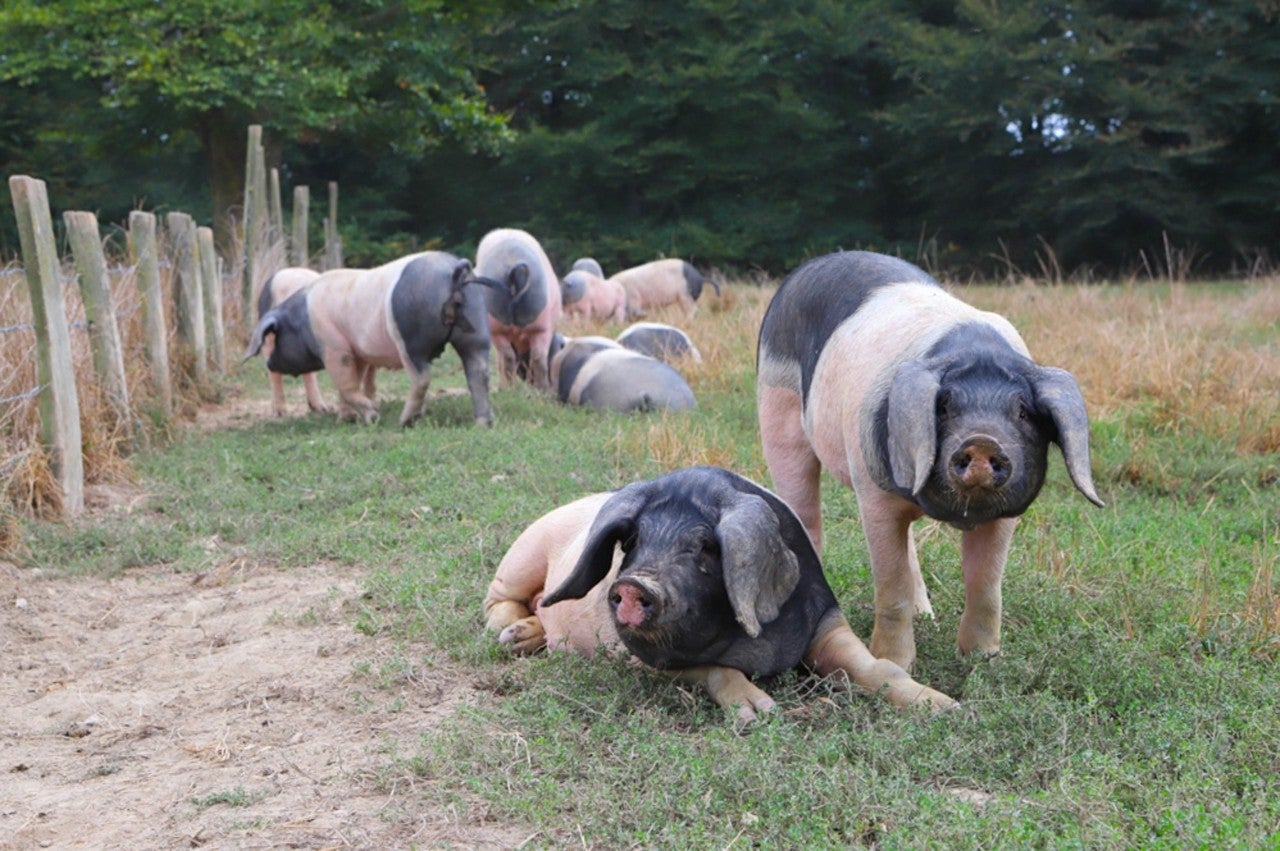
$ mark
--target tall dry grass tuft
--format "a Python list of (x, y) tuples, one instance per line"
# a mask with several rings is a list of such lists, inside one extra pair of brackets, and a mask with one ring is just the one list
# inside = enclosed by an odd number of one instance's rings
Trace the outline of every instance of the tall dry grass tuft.
[[(121, 412), (106, 399), (94, 372), (90, 337), (73, 263), (67, 258), (62, 265), (64, 307), (71, 330), (71, 356), (80, 410), (85, 479), (87, 484), (126, 483), (133, 477), (128, 457), (138, 449), (169, 439), (173, 423), (164, 420), (147, 361), (141, 296), (138, 289), (136, 271), (127, 255), (107, 244), (108, 287), (121, 335), (131, 409)], [(24, 275), (17, 261), (0, 268), (0, 415), (0, 481), (6, 496), (5, 514), (0, 519), (0, 554), (18, 548), (15, 513), (52, 518), (61, 514), (61, 496), (40, 436), (37, 365), (31, 307)], [(177, 317), (173, 300), (175, 268), (163, 258), (170, 256), (162, 235), (160, 273), (169, 344), (168, 356), (176, 377), (180, 349), (175, 345)], [(224, 281), (224, 321), (227, 327), (244, 329), (238, 282), (233, 278)], [(175, 408), (180, 414), (192, 415), (199, 405), (199, 388), (180, 383), (173, 389)], [(233, 272), (242, 266), (238, 261), (229, 265)]]
[(1079, 381), (1093, 414), (1103, 415), (1140, 410), (1156, 430), (1180, 435), (1198, 433), (1218, 441), (1238, 454), (1259, 454), (1280, 451), (1280, 288), (1273, 281), (1241, 289), (1183, 284), (1097, 287), (968, 287), (959, 292), (963, 298), (1006, 315), (1022, 333), (1037, 360), (1070, 369)]

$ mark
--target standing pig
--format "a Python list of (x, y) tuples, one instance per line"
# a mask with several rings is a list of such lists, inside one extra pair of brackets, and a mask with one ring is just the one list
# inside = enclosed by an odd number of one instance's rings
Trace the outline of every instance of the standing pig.
[[(683, 260), (671, 258), (654, 261), (618, 272), (609, 279), (622, 284), (626, 293), (628, 311), (635, 316), (643, 316), (647, 309), (678, 303), (688, 317), (696, 311), (696, 302), (702, 292), (704, 278), (691, 264)], [(713, 281), (708, 281), (719, 296), (720, 292), (718, 285)]]
[(517, 365), (521, 355), (529, 357), (529, 379), (538, 389), (550, 390), (547, 353), (562, 311), (561, 292), (558, 280), (545, 253), (537, 241), (527, 232), (514, 229), (496, 229), (483, 236), (477, 250), (476, 272), (479, 277), (498, 282), (502, 287), (487, 291), (490, 334), (501, 359), (501, 377), (505, 386), (517, 380)]
[[(319, 273), (304, 267), (286, 267), (275, 272), (264, 284), (257, 300), (259, 318), (273, 308), (281, 304), (295, 293), (303, 289), (319, 277)], [(324, 403), (320, 395), (315, 372), (305, 372), (301, 374), (309, 409), (314, 412), (323, 413), (330, 410)], [(274, 416), (280, 417), (284, 415), (285, 400), (282, 373), (269, 371)], [(269, 360), (273, 341), (267, 341), (264, 345), (264, 357)]]
[(664, 409), (681, 410), (697, 407), (694, 394), (681, 374), (670, 365), (622, 347), (608, 338), (593, 336), (567, 339), (553, 358), (551, 369), (553, 390), (561, 402), (624, 412)]
[(602, 278), (584, 270), (575, 270), (568, 273), (561, 282), (564, 311), (567, 315), (582, 316), (589, 320), (608, 321), (619, 323), (625, 322), (627, 314), (626, 290), (615, 280)]
[(590, 657), (597, 649), (623, 646), (643, 662), (692, 683), (704, 684), (718, 704), (748, 721), (775, 704), (749, 677), (774, 675), (803, 664), (822, 676), (838, 673), (869, 694), (882, 693), (897, 707), (928, 706), (937, 711), (957, 705), (949, 697), (916, 682), (896, 663), (874, 659), (849, 626), (825, 580), (819, 559), (796, 516), (775, 494), (738, 475), (717, 467), (694, 467), (577, 500), (542, 517), (518, 537), (500, 563), (484, 602), (488, 628), (517, 653), (532, 653), (542, 648), (571, 649)]
[(673, 326), (659, 323), (639, 322), (631, 325), (618, 336), (617, 342), (624, 347), (666, 362), (676, 362), (686, 358), (694, 362), (701, 362), (701, 354), (685, 332)]
[(263, 316), (255, 329), (245, 358), (258, 354), (267, 335), (275, 336), (275, 348), (268, 360), (268, 368), (289, 374), (312, 371), (323, 365), (341, 394), (340, 417), (371, 422), (377, 419), (372, 377), (374, 368), (406, 368), (413, 382), (399, 422), (406, 427), (422, 415), (431, 378), (430, 365), (450, 343), (462, 360), (477, 424), (490, 425), (493, 420), (488, 398), (489, 336), (485, 302), (478, 292), (466, 293), (466, 286), (475, 283), (470, 262), (442, 252), (422, 252), (370, 270), (337, 269), (323, 274), (306, 290), (296, 294)]
[(909, 525), (924, 514), (962, 530), (962, 567), (967, 600), (957, 636), (961, 653), (996, 654), (1000, 650), (1001, 579), (1016, 521), (1036, 497), (1045, 479), (1048, 443), (1059, 444), (1075, 488), (1100, 507), (1091, 476), (1085, 403), (1072, 375), (1064, 370), (1036, 365), (1012, 324), (996, 314), (980, 311), (951, 296), (921, 269), (898, 259), (868, 252), (844, 252), (813, 259), (792, 272), (779, 288), (763, 319), (758, 346), (758, 410), (765, 457), (778, 494), (796, 510), (816, 548), (821, 549), (820, 471), (824, 468), (855, 491), (869, 548), (875, 591), (872, 653), (909, 669), (915, 659), (913, 615), (932, 614)]

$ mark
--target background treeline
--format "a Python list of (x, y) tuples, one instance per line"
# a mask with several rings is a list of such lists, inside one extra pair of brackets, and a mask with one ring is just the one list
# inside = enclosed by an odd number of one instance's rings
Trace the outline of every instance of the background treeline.
[[(787, 4), (750, 0), (587, 0), (583, 3), (251, 0), (229, 5), (215, 0), (12, 0), (0, 14), (0, 159), (8, 173), (34, 173), (50, 183), (50, 195), (118, 222), (134, 207), (170, 206), (220, 218), (239, 201), (244, 125), (262, 122), (286, 184), (341, 182), (347, 260), (359, 266), (426, 244), (468, 253), (482, 233), (498, 224), (528, 228), (562, 261), (589, 252), (611, 270), (664, 253), (730, 269), (781, 272), (807, 256), (843, 246), (894, 251), (951, 274), (1247, 274), (1270, 263), (1280, 214), (1280, 5), (1266, 0), (1008, 3), (995, 0), (804, 0)], [(0, 250), (17, 251), (11, 222), (0, 222)]]

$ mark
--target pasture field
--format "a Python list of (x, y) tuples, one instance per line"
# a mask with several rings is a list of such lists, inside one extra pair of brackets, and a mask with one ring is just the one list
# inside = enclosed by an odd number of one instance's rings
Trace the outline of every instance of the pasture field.
[[(1055, 448), (1046, 489), (1021, 521), (1005, 577), (1003, 656), (976, 664), (956, 658), (954, 638), (962, 603), (957, 532), (926, 521), (915, 528), (937, 621), (919, 624), (917, 678), (963, 701), (961, 711), (929, 719), (794, 672), (767, 684), (780, 709), (758, 725), (741, 729), (705, 696), (611, 657), (589, 661), (562, 653), (510, 659), (483, 630), (481, 599), (506, 546), (534, 519), (565, 501), (689, 464), (721, 464), (768, 484), (755, 419), (753, 347), (771, 286), (735, 282), (690, 320), (665, 316), (690, 331), (705, 360), (685, 368), (701, 406), (687, 415), (620, 416), (564, 407), (526, 387), (494, 389), (495, 428), (474, 428), (456, 354), (442, 356), (425, 421), (406, 431), (395, 426), (405, 384), (382, 373), (382, 422), (365, 428), (304, 414), (300, 384), (288, 382), (292, 418), (270, 419), (264, 366), (253, 360), (231, 376), (215, 409), (170, 445), (136, 455), (104, 507), (71, 524), (25, 520), (15, 571), (32, 601), (44, 583), (71, 595), (79, 582), (120, 589), (181, 578), (167, 605), (181, 610), (207, 576), (223, 574), (226, 596), (270, 574), (331, 590), (298, 608), (269, 608), (270, 622), (300, 631), (319, 622), (352, 653), (334, 677), (297, 702), (311, 740), (325, 740), (350, 763), (321, 760), (267, 776), (227, 737), (227, 757), (193, 764), (166, 806), (167, 833), (117, 836), (211, 841), (218, 846), (351, 846), (726, 847), (1280, 847), (1280, 282), (1246, 284), (956, 287), (961, 297), (1009, 316), (1039, 361), (1073, 370), (1091, 408), (1094, 477), (1107, 508), (1094, 508), (1073, 490)], [(872, 587), (853, 495), (824, 480), (825, 570), (857, 633), (870, 635)], [(62, 796), (109, 810), (148, 769), (147, 760), (117, 756), (114, 770), (49, 775)], [(319, 798), (270, 809), (293, 786), (323, 790), (333, 832), (297, 835), (297, 817)], [(291, 659), (284, 639), (259, 651), (298, 675), (333, 663), (323, 652)], [(40, 834), (18, 831), (14, 803), (0, 821), (18, 846)], [(356, 792), (370, 807), (349, 806), (347, 833), (334, 813)], [(192, 649), (213, 661), (225, 647), (210, 639)], [(22, 636), (4, 635), (7, 656), (23, 657)], [(240, 774), (201, 775), (214, 765), (246, 765)], [(240, 704), (214, 706), (229, 725)], [(130, 799), (128, 811), (146, 817), (146, 803)]]

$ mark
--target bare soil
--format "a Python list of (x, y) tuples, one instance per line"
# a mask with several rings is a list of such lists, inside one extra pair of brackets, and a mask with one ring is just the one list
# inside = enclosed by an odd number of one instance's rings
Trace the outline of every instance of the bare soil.
[[(346, 567), (320, 563), (298, 571), (231, 558), (198, 577), (161, 568), (134, 571), (112, 578), (47, 578), (0, 561), (0, 848), (295, 848), (516, 847), (534, 831), (488, 821), (481, 805), (461, 812), (432, 805), (413, 772), (392, 768), (393, 754), (413, 754), (421, 737), (466, 702), (485, 699), (466, 672), (432, 664), (387, 677), (379, 672), (414, 655), (384, 637), (363, 635), (352, 627), (365, 575)], [(237, 402), (238, 413), (223, 412), (221, 426), (266, 412), (268, 404)], [(115, 493), (96, 501), (130, 511), (146, 494)]]

